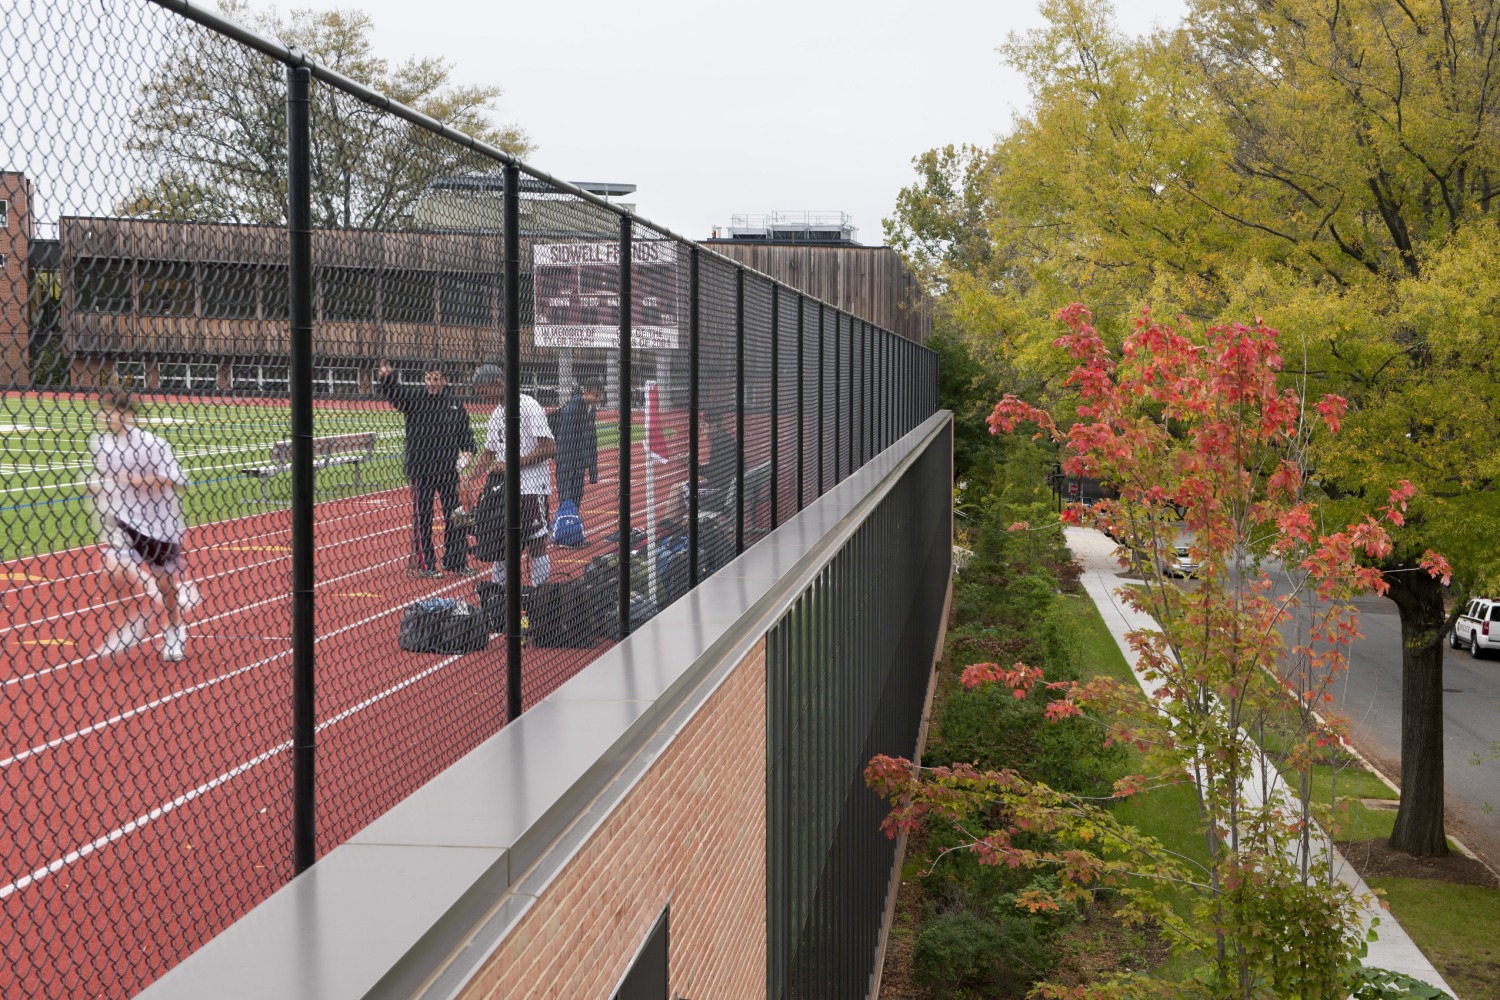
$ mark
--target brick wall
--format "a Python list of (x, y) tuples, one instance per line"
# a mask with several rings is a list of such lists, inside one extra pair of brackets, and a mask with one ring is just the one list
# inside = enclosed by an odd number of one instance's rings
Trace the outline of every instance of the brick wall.
[(701, 1000), (745, 1000), (766, 994), (765, 783), (765, 653), (763, 641), (745, 658), (542, 895), (463, 993), (464, 1000), (516, 1000), (534, 997), (601, 1000), (609, 998), (665, 905), (670, 901), (670, 983), (673, 996)]
[(28, 263), (31, 227), (30, 206), (30, 184), (23, 175), (13, 172), (0, 172), (0, 199), (8, 204), (0, 225), (0, 254), (5, 258), (0, 273), (0, 384), (24, 384), (30, 381), (28, 352), (29, 338), (28, 295)]

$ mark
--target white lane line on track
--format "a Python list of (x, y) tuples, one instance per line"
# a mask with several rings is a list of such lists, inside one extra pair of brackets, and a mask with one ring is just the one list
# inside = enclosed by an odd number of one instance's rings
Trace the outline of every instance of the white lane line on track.
[[(30, 484), (12, 487), (0, 488), (0, 495), (22, 494), (52, 490), (76, 491), (91, 486), (88, 479), (76, 481)], [(193, 473), (218, 472), (231, 469), (242, 469), (256, 462), (254, 455), (248, 455), (243, 460), (226, 464), (184, 465), (184, 472), (188, 475), (190, 487), (193, 483)], [(58, 472), (81, 472), (76, 466), (66, 465), (55, 467), (47, 466), (22, 469), (18, 467), (11, 470), (0, 469), (0, 473), (8, 471), (17, 475), (35, 471)], [(380, 450), (373, 453), (372, 460), (399, 458), (402, 452)], [(221, 454), (234, 454), (232, 450)]]
[[(0, 635), (23, 628), (45, 624), (70, 615), (99, 611), (121, 602), (126, 599), (113, 599), (98, 604), (69, 609), (34, 620), (0, 626)], [(27, 591), (77, 580), (91, 579), (95, 574), (91, 572), (56, 578), (32, 581), (9, 589), (10, 595), (22, 595)], [(193, 579), (198, 583), (238, 574), (261, 567), (285, 562), (288, 556), (281, 556), (247, 564)], [(329, 549), (364, 542), (391, 532), (410, 528), (392, 529), (327, 544), (319, 547)], [(317, 528), (330, 527), (346, 520), (368, 520), (370, 511), (359, 511), (318, 522)], [(234, 541), (238, 543), (251, 543), (288, 534), (292, 529), (288, 526)], [(194, 552), (219, 548), (217, 542), (203, 546), (197, 546), (189, 552), (190, 561)]]
[[(61, 664), (5, 680), (0, 687), (7, 687), (50, 676), (99, 658), (100, 654), (96, 652)], [(216, 615), (190, 622), (188, 627), (215, 622), (257, 608), (287, 600), (290, 594), (283, 594), (269, 599), (229, 610)], [(331, 578), (316, 586), (333, 586), (373, 571), (405, 563), (407, 557), (402, 556), (387, 561), (366, 566), (343, 576)]]
[[(100, 732), (114, 725), (179, 699), (213, 687), (258, 668), (285, 658), (292, 654), (288, 648), (229, 672), (161, 696), (112, 716), (0, 760), (0, 768), (11, 766), (86, 736)], [(317, 636), (315, 644), (405, 610), (398, 607), (388, 609)], [(439, 593), (464, 585), (461, 580), (433, 592)], [(400, 686), (390, 690), (400, 690)]]
[[(187, 529), (194, 537), (211, 529), (255, 517), (266, 517), (270, 513), (284, 513), (288, 515), (287, 525), (247, 537), (252, 539), (290, 532), (290, 507), (274, 512), (264, 512), (246, 517), (236, 517), (200, 523)], [(328, 508), (358, 500), (365, 503), (383, 496), (389, 497), (391, 505), (402, 505), (401, 495), (410, 493), (406, 487), (399, 487), (318, 503), (316, 508)], [(59, 557), (71, 553), (95, 551), (103, 547), (97, 542), (86, 545), (43, 553), (21, 556), (1, 562), (0, 566), (19, 568), (26, 562)], [(318, 526), (335, 523), (346, 518), (367, 517), (368, 511), (351, 513), (316, 522)], [(12, 593), (18, 593), (28, 587), (13, 588)], [(81, 575), (62, 579), (81, 579)]]
[(124, 837), (257, 765), (279, 754), (292, 745), (290, 740), (259, 756), (226, 772), (188, 792), (141, 815), (120, 827), (0, 888), (0, 901), (32, 885)]
[[(256, 766), (281, 754), (292, 746), (292, 741), (285, 742), (156, 807), (102, 836), (34, 870), (29, 874), (0, 887), (0, 901), (28, 887), (138, 830), (219, 786), (247, 772)], [(319, 724), (315, 731), (320, 732), (438, 672), (461, 658), (460, 654), (445, 659)]]

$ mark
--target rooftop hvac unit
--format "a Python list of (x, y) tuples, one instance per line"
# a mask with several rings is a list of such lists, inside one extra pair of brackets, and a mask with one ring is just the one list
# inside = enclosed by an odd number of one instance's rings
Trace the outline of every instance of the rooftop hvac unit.
[(850, 216), (841, 212), (803, 212), (799, 213), (771, 213), (764, 215), (733, 215), (728, 230), (730, 240), (752, 242), (802, 243), (834, 243), (855, 244), (857, 231)]

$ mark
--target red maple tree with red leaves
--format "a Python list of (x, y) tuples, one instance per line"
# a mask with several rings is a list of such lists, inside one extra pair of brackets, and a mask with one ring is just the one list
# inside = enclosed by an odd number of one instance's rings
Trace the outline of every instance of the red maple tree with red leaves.
[[(968, 765), (923, 769), (903, 759), (877, 757), (866, 777), (893, 805), (885, 826), (892, 835), (934, 818), (955, 825), (983, 863), (1046, 867), (1060, 877), (1061, 895), (1021, 894), (1018, 906), (1042, 909), (1084, 900), (1103, 886), (1120, 891), (1125, 917), (1156, 920), (1175, 948), (1202, 959), (1190, 982), (1172, 983), (1131, 974), (1078, 990), (1042, 986), (1042, 996), (1348, 996), (1355, 985), (1362, 942), (1358, 898), (1333, 876), (1316, 820), (1327, 818), (1313, 802), (1310, 771), (1344, 735), (1341, 720), (1320, 715), (1360, 624), (1351, 598), (1388, 587), (1376, 564), (1388, 554), (1414, 489), (1400, 481), (1378, 512), (1326, 534), (1306, 467), (1313, 434), (1336, 434), (1347, 403), (1335, 395), (1309, 403), (1282, 380), (1278, 333), (1261, 324), (1216, 326), (1197, 336), (1142, 315), (1117, 353), (1104, 344), (1084, 307), (1074, 304), (1058, 314), (1068, 331), (1054, 342), (1077, 361), (1065, 384), (1077, 396), (1073, 419), (1063, 428), (1048, 410), (1007, 394), (988, 418), (993, 434), (1028, 428), (1060, 445), (1066, 475), (1109, 483), (1113, 495), (1090, 507), (1072, 502), (1061, 512), (1061, 523), (1103, 529), (1119, 543), (1118, 556), (1141, 577), (1116, 594), (1157, 626), (1127, 634), (1148, 694), (1107, 677), (1053, 682), (1025, 663), (968, 665), (963, 684), (1005, 684), (1019, 698), (1046, 697), (1048, 720), (1080, 717), (1096, 721), (1109, 741), (1137, 748), (1142, 769), (1116, 783), (1117, 799), (1171, 784), (1187, 784), (1196, 794), (1207, 865), (1184, 859), (1119, 821), (1109, 807), (1054, 790), (1011, 770), (987, 771)], [(1180, 546), (1196, 569), (1192, 586), (1169, 578)], [(1169, 900), (1184, 889), (1196, 894), (1192, 915), (1183, 915)], [(1421, 565), (1435, 577), (1449, 573), (1443, 557), (1429, 551)]]

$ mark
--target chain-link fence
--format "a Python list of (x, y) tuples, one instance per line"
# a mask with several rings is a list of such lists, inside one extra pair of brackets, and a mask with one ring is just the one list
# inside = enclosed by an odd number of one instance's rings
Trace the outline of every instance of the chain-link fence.
[(0, 364), (5, 590), (0, 907), (0, 995), (33, 998), (129, 996), (541, 698), (934, 410), (936, 366), (931, 354), (660, 229), (252, 33), (178, 1), (21, 2), (0, 23), (0, 95), (9, 111), (0, 170)]

